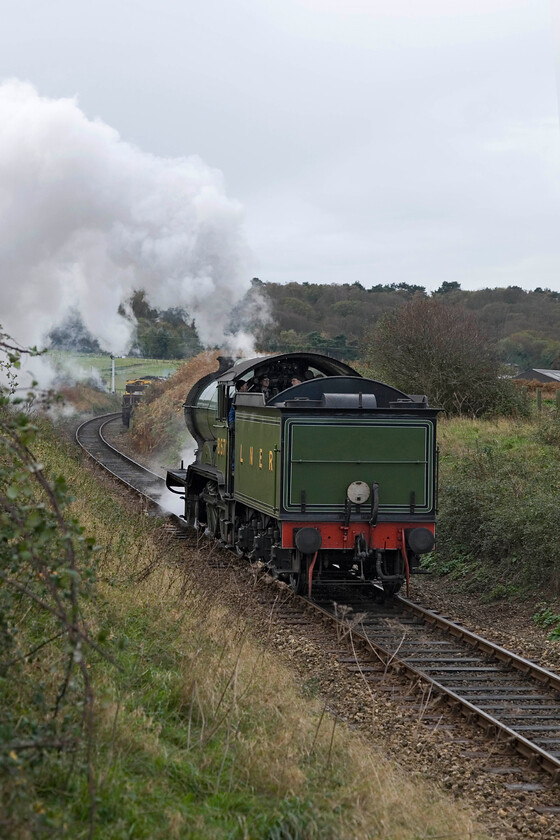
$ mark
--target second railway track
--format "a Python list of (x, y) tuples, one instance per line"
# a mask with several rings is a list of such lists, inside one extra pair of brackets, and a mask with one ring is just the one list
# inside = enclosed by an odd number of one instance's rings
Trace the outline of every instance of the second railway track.
[[(560, 779), (560, 677), (504, 649), (433, 612), (401, 597), (379, 602), (352, 587), (342, 587), (335, 592), (317, 586), (314, 601), (297, 599), (306, 611), (312, 610), (316, 616), (335, 624), (352, 649), (345, 666), (373, 684), (386, 672), (397, 672), (429, 687), (430, 694), (444, 697), (471, 721), (477, 721), (530, 761), (530, 766), (547, 771), (557, 783)], [(166, 486), (163, 479), (119, 451), (106, 440), (104, 433), (107, 425), (120, 419), (119, 413), (91, 419), (80, 426), (76, 433), (77, 442), (93, 459), (135, 491), (157, 505)], [(560, 813), (560, 806), (550, 805), (543, 810), (552, 813)]]

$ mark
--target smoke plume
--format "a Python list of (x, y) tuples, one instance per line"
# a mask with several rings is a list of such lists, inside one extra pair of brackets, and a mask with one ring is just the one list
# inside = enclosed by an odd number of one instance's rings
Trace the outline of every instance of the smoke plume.
[(127, 351), (134, 334), (134, 317), (124, 318), (116, 312), (134, 289), (144, 289), (151, 303), (159, 308), (183, 307), (194, 317), (202, 343), (221, 346), (231, 310), (249, 288), (248, 251), (242, 229), (242, 207), (226, 196), (221, 173), (194, 156), (165, 159), (148, 154), (122, 140), (115, 130), (99, 120), (88, 120), (74, 99), (50, 99), (41, 97), (32, 85), (11, 79), (0, 85), (0, 319), (3, 329), (23, 345), (40, 344), (50, 330), (73, 308), (104, 350), (118, 355)]

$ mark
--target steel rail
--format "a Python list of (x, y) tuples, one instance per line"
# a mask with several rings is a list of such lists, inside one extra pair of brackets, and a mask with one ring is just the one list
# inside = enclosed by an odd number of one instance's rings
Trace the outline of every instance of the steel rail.
[[(446, 698), (451, 705), (457, 708), (469, 719), (475, 719), (482, 723), (486, 729), (493, 729), (501, 734), (509, 745), (514, 747), (519, 753), (553, 776), (556, 782), (560, 779), (560, 758), (548, 752), (500, 719), (489, 713), (466, 697), (443, 683), (409, 662), (405, 656), (400, 655), (398, 649), (393, 651), (376, 641), (375, 636), (354, 627), (347, 617), (341, 618), (334, 611), (306, 598), (302, 598), (306, 606), (319, 612), (336, 626), (351, 634), (354, 648), (359, 647), (371, 656), (374, 651), (386, 668), (399, 673), (405, 672), (412, 680), (426, 682), (434, 692)], [(560, 677), (504, 649), (444, 618), (404, 598), (395, 595), (394, 602), (408, 612), (415, 614), (425, 622), (422, 626), (435, 626), (443, 632), (472, 646), (476, 644), (486, 655), (495, 656), (500, 663), (513, 667), (542, 684), (544, 682), (555, 691), (560, 690)], [(560, 733), (560, 694), (556, 699), (558, 711), (555, 717), (557, 724), (550, 727)], [(360, 671), (360, 661), (355, 663)], [(481, 692), (487, 687), (480, 686)]]
[(394, 600), (403, 605), (405, 610), (419, 617), (427, 623), (438, 627), (451, 635), (464, 641), (471, 646), (485, 653), (490, 654), (493, 658), (510, 665), (525, 675), (529, 675), (538, 681), (560, 692), (560, 676), (468, 630), (462, 626), (401, 596), (395, 595)]
[[(121, 412), (96, 417), (86, 421), (77, 428), (75, 435), (77, 442), (86, 453), (90, 457), (121, 482), (138, 494), (148, 500), (159, 509), (168, 513), (160, 504), (159, 500), (166, 490), (165, 480), (114, 447), (103, 435), (103, 431), (108, 424), (121, 418)], [(126, 474), (118, 470), (118, 465), (124, 465), (128, 468)]]

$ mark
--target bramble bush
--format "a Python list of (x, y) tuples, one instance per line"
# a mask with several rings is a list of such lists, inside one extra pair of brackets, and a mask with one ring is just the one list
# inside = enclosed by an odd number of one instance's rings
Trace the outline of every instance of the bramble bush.
[(57, 823), (43, 805), (40, 792), (45, 771), (58, 776), (61, 791), (73, 775), (86, 773), (90, 794), (90, 822), (92, 831), (95, 806), (95, 786), (92, 767), (94, 694), (90, 675), (91, 661), (101, 653), (102, 634), (93, 639), (84, 616), (84, 605), (91, 593), (95, 575), (94, 543), (84, 535), (81, 525), (67, 512), (72, 499), (63, 476), (48, 476), (33, 451), (38, 429), (28, 408), (34, 396), (16, 397), (18, 363), (23, 352), (8, 337), (0, 333), (0, 363), (4, 384), (0, 386), (0, 828), (0, 836), (27, 836), (55, 830)]
[(557, 526), (558, 510), (560, 506), (560, 473), (557, 454), (549, 447), (539, 446), (529, 441), (523, 446), (509, 448), (498, 440), (479, 445), (461, 455), (446, 458), (442, 466), (440, 483), (437, 550), (428, 562), (434, 569), (457, 577), (468, 576), (471, 587), (480, 589), (529, 584), (549, 587), (552, 595), (560, 592), (560, 532)]

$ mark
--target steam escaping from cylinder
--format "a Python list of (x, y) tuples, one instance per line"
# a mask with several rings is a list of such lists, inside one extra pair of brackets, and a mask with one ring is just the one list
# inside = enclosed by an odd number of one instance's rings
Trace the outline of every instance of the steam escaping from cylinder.
[[(182, 307), (194, 318), (202, 343), (222, 346), (230, 312), (250, 287), (249, 254), (243, 232), (243, 213), (240, 204), (226, 196), (222, 174), (195, 156), (165, 159), (148, 154), (121, 139), (117, 131), (101, 121), (88, 119), (74, 99), (50, 99), (40, 96), (32, 85), (13, 79), (0, 84), (0, 320), (3, 330), (23, 345), (41, 344), (50, 330), (73, 308), (104, 351), (120, 355), (129, 349), (135, 333), (135, 319), (130, 311), (117, 312), (135, 289), (144, 289), (152, 305), (158, 308)], [(248, 336), (240, 334), (237, 342), (245, 347)], [(230, 334), (226, 343), (235, 347), (236, 335)]]

